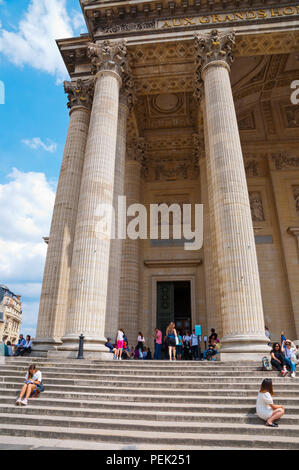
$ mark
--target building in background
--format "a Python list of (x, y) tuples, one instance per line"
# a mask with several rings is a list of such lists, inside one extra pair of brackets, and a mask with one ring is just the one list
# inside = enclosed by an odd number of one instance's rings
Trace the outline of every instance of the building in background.
[(7, 287), (3, 285), (0, 285), (0, 341), (6, 342), (9, 341), (13, 344), (17, 342), (22, 321), (22, 317), (21, 296), (16, 295)]

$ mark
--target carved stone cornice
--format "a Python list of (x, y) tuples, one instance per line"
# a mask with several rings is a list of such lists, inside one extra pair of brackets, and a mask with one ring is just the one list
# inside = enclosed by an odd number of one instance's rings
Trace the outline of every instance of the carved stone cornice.
[(88, 49), (87, 54), (91, 62), (92, 66), (92, 74), (99, 74), (108, 72), (116, 74), (120, 80), (128, 80), (127, 76), (128, 70), (128, 57), (126, 44), (126, 40), (112, 41), (107, 40), (97, 43), (88, 43)]
[(83, 80), (79, 79), (75, 81), (64, 81), (64, 89), (68, 96), (68, 101), (67, 105), (70, 110), (77, 106), (82, 106), (90, 110), (92, 105), (94, 90), (94, 79)]

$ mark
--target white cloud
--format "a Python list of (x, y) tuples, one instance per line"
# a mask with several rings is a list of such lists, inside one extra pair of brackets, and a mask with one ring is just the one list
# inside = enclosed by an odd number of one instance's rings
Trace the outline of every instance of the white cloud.
[(0, 284), (5, 284), (16, 294), (22, 296), (23, 321), (22, 330), (25, 334), (35, 335), (40, 293), (47, 247), (42, 238), (49, 234), (51, 219), (55, 196), (55, 189), (47, 180), (43, 173), (31, 172), (22, 172), (14, 168), (8, 179), (8, 184), (0, 184), (0, 205), (1, 209), (0, 224)]
[(53, 142), (49, 139), (47, 139), (48, 141), (48, 145), (43, 142), (39, 137), (34, 137), (36, 138), (28, 139), (24, 139), (23, 138), (22, 143), (30, 147), (31, 148), (36, 150), (40, 148), (44, 149), (47, 152), (53, 153), (55, 152), (57, 148), (57, 144)]
[(0, 201), (1, 213), (0, 236), (0, 279), (5, 285), (11, 280), (15, 282), (21, 281), (32, 282), (41, 280), (46, 251), (46, 246), (41, 237), (49, 235), (50, 225), (55, 196), (54, 191), (43, 173), (28, 172), (24, 173), (14, 168), (12, 173), (8, 176), (10, 180), (7, 184), (0, 185)]
[(67, 78), (68, 74), (56, 44), (55, 40), (74, 36), (75, 32), (78, 27), (82, 28), (82, 19), (80, 19), (80, 13), (74, 10), (72, 13), (72, 17), (68, 14), (66, 6), (66, 0), (31, 0), (26, 12), (19, 23), (17, 32), (9, 31), (5, 29), (1, 28), (0, 33), (0, 53), (4, 54), (8, 60), (18, 66), (30, 65), (34, 68), (44, 71), (56, 76), (58, 81), (60, 82)]

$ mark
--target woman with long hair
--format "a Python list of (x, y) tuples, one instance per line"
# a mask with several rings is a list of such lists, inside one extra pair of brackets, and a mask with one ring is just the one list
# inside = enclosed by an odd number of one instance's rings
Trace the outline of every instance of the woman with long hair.
[(139, 352), (139, 359), (143, 359), (143, 349), (145, 340), (143, 335), (142, 332), (140, 332), (138, 333), (137, 344), (136, 348)]
[(295, 378), (296, 376), (296, 355), (297, 349), (293, 342), (287, 339), (282, 345), (282, 352), (284, 353), (285, 359), (286, 364), (290, 367), (291, 371), (291, 377)]
[(117, 344), (116, 346), (117, 350), (116, 355), (118, 359), (118, 360), (122, 360), (122, 354), (124, 342), (124, 331), (121, 329), (119, 329), (117, 335)]
[[(29, 397), (33, 395), (36, 397), (42, 392), (44, 391), (44, 387), (42, 383), (42, 375), (35, 365), (30, 365), (27, 373), (25, 377), (25, 381), (20, 393), (19, 397), (16, 402), (17, 405), (22, 405), (27, 406)], [(24, 396), (25, 394), (25, 398), (23, 398)]]
[(176, 345), (177, 341), (176, 339), (178, 335), (177, 336), (177, 331), (176, 331), (174, 322), (171, 322), (168, 326), (166, 330), (166, 342), (168, 346), (169, 358), (169, 360), (176, 360)]
[(276, 370), (280, 371), (282, 376), (284, 376), (288, 373), (287, 371), (285, 358), (280, 346), (281, 345), (277, 342), (273, 344), (272, 349), (270, 352), (271, 360), (271, 364)]
[(266, 426), (274, 427), (278, 427), (278, 424), (273, 422), (281, 418), (284, 414), (285, 410), (282, 405), (274, 405), (273, 402), (273, 398), (272, 398), (274, 394), (273, 390), (272, 379), (268, 378), (263, 380), (257, 399), (256, 406), (256, 412), (259, 417), (266, 422)]

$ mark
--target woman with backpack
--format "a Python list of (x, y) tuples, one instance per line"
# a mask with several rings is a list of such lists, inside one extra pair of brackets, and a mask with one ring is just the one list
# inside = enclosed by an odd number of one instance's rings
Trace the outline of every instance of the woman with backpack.
[(16, 402), (16, 405), (20, 405), (27, 406), (28, 404), (28, 400), (31, 396), (38, 397), (40, 393), (44, 391), (44, 387), (42, 383), (42, 374), (35, 365), (30, 365), (27, 373), (25, 377), (25, 381), (20, 393), (19, 397)]

